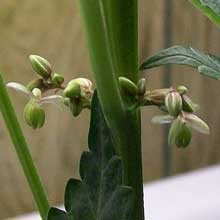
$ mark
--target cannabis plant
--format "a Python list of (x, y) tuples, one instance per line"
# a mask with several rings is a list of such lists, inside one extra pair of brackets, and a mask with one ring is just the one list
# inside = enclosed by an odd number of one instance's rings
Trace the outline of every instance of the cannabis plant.
[[(175, 64), (186, 65), (196, 69), (201, 75), (215, 79), (220, 79), (220, 57), (204, 53), (189, 46), (178, 45), (161, 51), (147, 59), (140, 66), (138, 56), (138, 19), (137, 0), (78, 0), (84, 24), (95, 82), (95, 87), (90, 80), (85, 78), (75, 78), (67, 82), (62, 75), (53, 70), (52, 66), (46, 59), (36, 55), (30, 55), (30, 62), (37, 77), (26, 85), (10, 82), (5, 85), (0, 74), (0, 108), (4, 119), (35, 200), (41, 216), (43, 220), (144, 220), (142, 167), (141, 152), (141, 121), (140, 110), (149, 106), (155, 106), (161, 110), (161, 115), (153, 117), (152, 122), (161, 124), (170, 123), (169, 134), (167, 138), (170, 145), (175, 145), (180, 148), (185, 148), (190, 144), (192, 136), (192, 129), (205, 134), (209, 134), (209, 126), (195, 114), (199, 106), (188, 95), (188, 88), (183, 85), (153, 90), (142, 76), (143, 71), (156, 67), (169, 64)], [(65, 211), (50, 207), (46, 194), (34, 164), (7, 91), (6, 86), (24, 94), (27, 98), (27, 102), (24, 108), (24, 120), (32, 129), (39, 129), (44, 125), (46, 117), (44, 105), (50, 103), (62, 108), (69, 109), (74, 117), (78, 116), (85, 109), (89, 109), (91, 113), (90, 128), (88, 138), (88, 151), (84, 152), (81, 157), (79, 171), (81, 179), (70, 179), (66, 186), (64, 203)], [(191, 2), (206, 14), (215, 24), (220, 24), (220, 0), (192, 0)]]

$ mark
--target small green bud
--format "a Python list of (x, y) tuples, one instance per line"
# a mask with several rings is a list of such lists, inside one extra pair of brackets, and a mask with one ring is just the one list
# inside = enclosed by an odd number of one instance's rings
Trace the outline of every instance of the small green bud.
[(30, 59), (31, 64), (36, 73), (43, 77), (44, 78), (49, 78), (52, 72), (52, 68), (49, 62), (45, 59), (44, 58), (37, 55), (30, 55), (29, 59)]
[(75, 83), (68, 84), (66, 88), (64, 89), (63, 93), (64, 97), (71, 98), (69, 99), (76, 98), (77, 98), (81, 96), (81, 90), (80, 86), (77, 82), (73, 82)]
[(188, 91), (188, 90), (185, 86), (181, 85), (177, 87), (177, 91), (182, 95), (186, 94)]
[(185, 123), (183, 118), (179, 116), (179, 117), (176, 118), (172, 123), (169, 131), (168, 140), (169, 145), (175, 144), (176, 138), (181, 130)]
[(119, 82), (120, 88), (123, 93), (127, 95), (136, 96), (138, 92), (137, 87), (132, 81), (125, 77), (119, 77)]
[(137, 84), (138, 95), (140, 96), (144, 96), (146, 91), (146, 79), (143, 78), (139, 80)]
[(174, 91), (173, 91), (169, 93), (168, 93), (165, 98), (165, 104), (170, 115), (174, 116), (178, 116), (179, 114), (182, 110), (182, 99), (179, 93)]
[(31, 91), (35, 88), (40, 88), (40, 89), (44, 87), (44, 84), (43, 79), (34, 79), (36, 80), (32, 80), (32, 81), (28, 83), (27, 88)]
[(64, 81), (64, 77), (61, 75), (57, 73), (54, 73), (52, 77), (52, 83), (56, 86), (60, 86)]
[(77, 78), (72, 80), (68, 83), (68, 84), (64, 91), (64, 96), (70, 98), (70, 99), (73, 98), (85, 97), (86, 95), (91, 96), (92, 92), (92, 82), (90, 80), (83, 78)]
[(30, 100), (26, 105), (24, 109), (24, 118), (26, 123), (34, 129), (40, 128), (44, 125), (45, 119), (45, 113), (42, 107), (34, 100)]
[(182, 97), (183, 106), (183, 110), (187, 112), (191, 113), (195, 112), (198, 106), (199, 105), (197, 105), (191, 101), (191, 100), (188, 96), (184, 95)]
[(181, 148), (185, 148), (186, 147), (190, 144), (192, 136), (192, 134), (190, 128), (188, 128), (185, 124), (180, 130), (175, 139), (175, 143), (177, 147)]

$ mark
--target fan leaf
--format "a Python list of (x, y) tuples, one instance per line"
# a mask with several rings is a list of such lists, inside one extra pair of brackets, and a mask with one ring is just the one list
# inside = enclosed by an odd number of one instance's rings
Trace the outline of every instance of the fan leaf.
[(220, 0), (190, 0), (190, 2), (203, 12), (203, 14), (210, 18), (211, 19), (213, 23), (217, 24), (219, 27), (220, 23)]
[(69, 180), (65, 191), (65, 206), (66, 212), (53, 208), (49, 211), (48, 220), (56, 220), (60, 217), (60, 220), (118, 220), (131, 220), (131, 216), (133, 209), (133, 193), (131, 187), (125, 186), (122, 185), (122, 163), (120, 158), (116, 155), (115, 155), (111, 136), (99, 103), (97, 93), (95, 92), (92, 103), (90, 128), (88, 142), (90, 151), (83, 152), (80, 163), (80, 175), (82, 180), (72, 179)]
[(220, 61), (219, 57), (212, 55), (206, 54), (200, 51), (189, 46), (182, 46), (178, 45), (166, 49), (161, 51), (149, 58), (141, 65), (140, 70), (143, 70), (169, 64), (174, 64), (185, 65), (190, 66), (194, 68), (197, 68), (200, 73), (206, 76), (216, 79), (220, 79)]

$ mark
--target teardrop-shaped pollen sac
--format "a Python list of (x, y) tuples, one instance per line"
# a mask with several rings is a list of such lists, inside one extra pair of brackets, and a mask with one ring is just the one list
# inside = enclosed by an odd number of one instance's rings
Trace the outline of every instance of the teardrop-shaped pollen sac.
[(74, 98), (78, 98), (81, 97), (81, 89), (80, 85), (76, 82), (70, 84), (69, 83), (65, 89), (64, 89), (63, 93), (64, 97), (70, 98), (70, 99)]
[(49, 78), (52, 72), (52, 68), (49, 62), (44, 58), (37, 55), (30, 55), (29, 59), (30, 59), (31, 64), (36, 73), (40, 75), (42, 77), (47, 79), (48, 78)]
[(170, 115), (174, 116), (178, 116), (182, 110), (182, 98), (178, 92), (173, 91), (169, 93), (168, 93), (165, 98), (165, 106), (166, 106), (168, 111)]
[(83, 109), (83, 105), (82, 100), (78, 99), (72, 99), (69, 104), (70, 109), (74, 117), (76, 117), (81, 113)]
[(146, 91), (146, 80), (147, 79), (143, 78), (139, 80), (137, 84), (138, 95), (140, 96), (144, 96), (144, 95)]
[(190, 129), (186, 124), (184, 125), (183, 125), (176, 137), (175, 139), (175, 143), (177, 147), (181, 148), (185, 148), (185, 147), (189, 146), (190, 142), (191, 142), (192, 134)]
[(52, 82), (55, 86), (59, 86), (63, 84), (62, 83), (64, 82), (64, 77), (61, 75), (57, 73), (54, 73), (52, 77)]
[(168, 144), (171, 145), (175, 144), (175, 142), (176, 138), (181, 130), (185, 123), (182, 117), (180, 116), (176, 118), (172, 123), (169, 131), (168, 140)]
[(197, 109), (197, 107), (198, 105), (192, 102), (192, 100), (186, 95), (182, 95), (183, 109), (183, 111), (191, 113), (195, 112)]
[(201, 133), (206, 134), (210, 134), (210, 130), (208, 125), (201, 119), (197, 116), (193, 114), (184, 112), (184, 118), (188, 126), (192, 128)]
[(138, 92), (137, 87), (131, 80), (125, 77), (119, 77), (119, 84), (120, 88), (123, 93), (124, 94), (130, 96), (136, 96)]
[(26, 123), (34, 129), (40, 128), (44, 125), (45, 119), (45, 112), (43, 108), (35, 101), (37, 100), (30, 100), (26, 105), (24, 109), (24, 118)]

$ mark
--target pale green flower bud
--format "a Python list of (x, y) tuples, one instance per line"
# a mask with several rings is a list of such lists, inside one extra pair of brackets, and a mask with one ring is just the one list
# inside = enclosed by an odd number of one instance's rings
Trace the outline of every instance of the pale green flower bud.
[(137, 88), (137, 87), (132, 81), (125, 77), (119, 77), (119, 83), (121, 91), (126, 95), (132, 96), (136, 96), (138, 91)]
[(146, 91), (146, 79), (143, 78), (139, 80), (137, 84), (138, 95), (140, 96), (144, 96)]
[(64, 81), (64, 77), (61, 75), (57, 73), (54, 73), (52, 77), (52, 83), (56, 86), (60, 86)]
[(89, 96), (91, 96), (92, 92), (92, 82), (90, 80), (83, 78), (77, 78), (72, 80), (68, 83), (68, 84), (64, 91), (64, 96), (70, 98), (75, 98), (84, 97), (88, 95)]
[(75, 98), (79, 98), (81, 95), (81, 90), (80, 86), (77, 82), (73, 82), (75, 83), (68, 84), (66, 88), (64, 89), (63, 93), (64, 97), (71, 98), (69, 99)]
[(182, 95), (186, 94), (188, 91), (188, 90), (185, 86), (181, 85), (177, 87), (177, 91)]
[(49, 78), (52, 72), (52, 68), (49, 62), (45, 59), (44, 58), (37, 55), (30, 55), (29, 59), (30, 59), (31, 64), (36, 73), (37, 73), (44, 78)]
[(185, 125), (183, 125), (180, 130), (175, 139), (175, 143), (177, 147), (182, 148), (183, 148), (187, 147), (190, 143), (191, 142), (192, 134), (190, 128), (189, 128)]
[(165, 98), (165, 105), (170, 115), (174, 116), (178, 116), (179, 114), (182, 110), (182, 99), (179, 93), (174, 91), (173, 91), (169, 93), (168, 93)]
[(175, 144), (176, 138), (181, 130), (185, 123), (183, 118), (180, 116), (176, 118), (172, 123), (169, 131), (168, 140), (169, 145)]
[(24, 118), (26, 123), (34, 129), (40, 128), (44, 125), (45, 119), (45, 113), (42, 107), (34, 100), (30, 100), (26, 105), (24, 109)]

